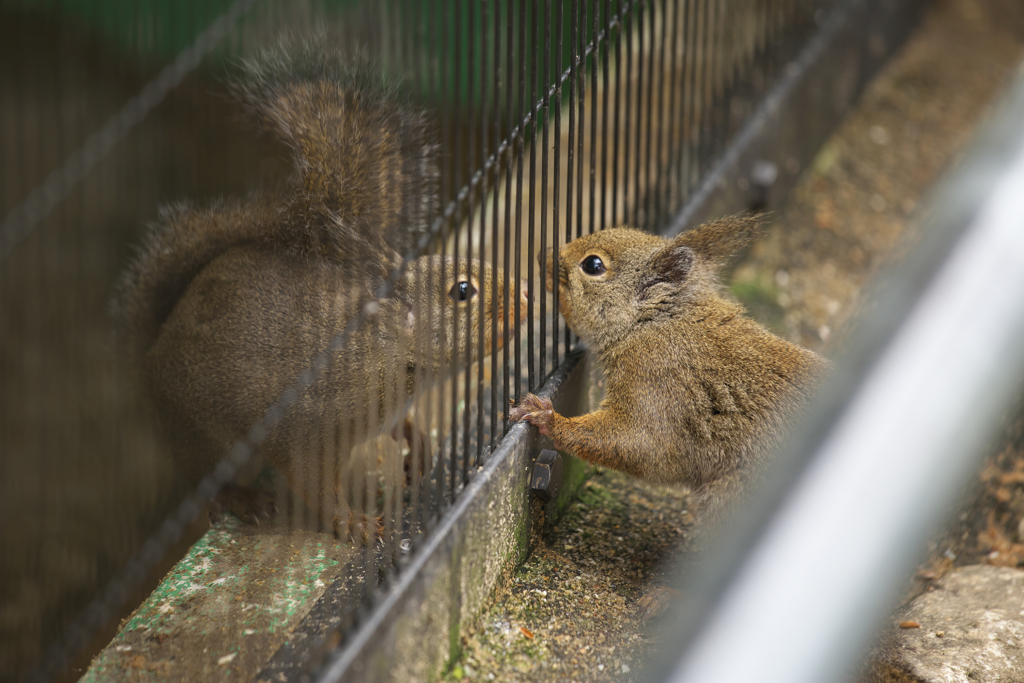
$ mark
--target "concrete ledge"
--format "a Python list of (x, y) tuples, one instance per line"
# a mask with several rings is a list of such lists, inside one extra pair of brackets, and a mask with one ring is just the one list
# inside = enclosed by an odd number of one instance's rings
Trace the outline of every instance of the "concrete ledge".
[(913, 628), (900, 629), (893, 638), (893, 645), (885, 654), (885, 663), (904, 677), (897, 680), (917, 683), (983, 683), (1021, 680), (1020, 672), (1024, 666), (1024, 620), (1020, 617), (1024, 606), (1024, 571), (1015, 568), (976, 565), (964, 567), (943, 577), (936, 591), (922, 594), (905, 609), (899, 620), (918, 625)]
[(93, 661), (81, 681), (211, 680), (228, 676), (234, 680), (249, 680), (260, 670), (355, 554), (352, 548), (323, 533), (275, 527), (254, 530), (230, 516), (204, 535), (144, 602), (122, 624), (115, 638)]
[[(531, 505), (529, 484), (533, 461), (538, 451), (536, 432), (523, 423), (512, 428), (483, 467), (479, 469), (411, 563), (403, 569), (397, 581), (345, 646), (331, 651), (337, 639), (328, 634), (312, 647), (306, 661), (310, 670), (320, 669), (318, 681), (424, 681), (436, 678), (459, 652), (459, 630), (472, 626), (493, 593), (528, 555), (530, 531), (537, 508)], [(538, 394), (551, 397), (559, 411), (569, 416), (586, 411), (588, 375), (581, 351), (575, 351), (556, 371)], [(583, 464), (562, 454), (565, 459), (564, 481), (557, 498), (549, 503), (546, 510), (552, 517), (573, 498), (587, 471)]]

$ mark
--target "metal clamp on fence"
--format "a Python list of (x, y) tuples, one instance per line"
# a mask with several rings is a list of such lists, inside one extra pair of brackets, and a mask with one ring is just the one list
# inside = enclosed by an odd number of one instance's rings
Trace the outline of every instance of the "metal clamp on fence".
[(534, 464), (533, 473), (531, 481), (531, 488), (537, 498), (546, 503), (557, 497), (562, 477), (562, 459), (557, 451), (546, 449), (540, 452)]

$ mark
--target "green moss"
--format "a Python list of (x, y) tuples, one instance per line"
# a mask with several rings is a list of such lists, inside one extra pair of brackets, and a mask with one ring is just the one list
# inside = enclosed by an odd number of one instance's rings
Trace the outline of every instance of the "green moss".
[(610, 514), (620, 513), (624, 508), (622, 501), (612, 492), (606, 487), (594, 480), (590, 480), (581, 489), (579, 495), (579, 502), (588, 507), (600, 507)]

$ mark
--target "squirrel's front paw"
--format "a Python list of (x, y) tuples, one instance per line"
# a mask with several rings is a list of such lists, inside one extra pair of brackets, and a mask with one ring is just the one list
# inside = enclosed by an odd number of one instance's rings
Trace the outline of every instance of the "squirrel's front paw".
[(343, 540), (347, 538), (355, 547), (371, 546), (384, 535), (383, 519), (379, 517), (370, 517), (365, 514), (360, 514), (350, 511), (346, 518), (336, 514), (332, 521), (332, 525), (335, 537)]
[(555, 415), (553, 407), (550, 399), (539, 397), (531, 393), (522, 398), (519, 404), (510, 410), (509, 417), (510, 421), (514, 423), (525, 419), (537, 428), (542, 435), (550, 436), (550, 427)]

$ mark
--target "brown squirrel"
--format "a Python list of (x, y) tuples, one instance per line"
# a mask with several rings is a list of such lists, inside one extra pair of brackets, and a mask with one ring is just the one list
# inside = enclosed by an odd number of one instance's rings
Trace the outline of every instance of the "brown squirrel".
[[(491, 349), (490, 324), (479, 325), (479, 315), (498, 318), (498, 347), (504, 330), (516, 326), (513, 310), (503, 311), (505, 278), (499, 274), (494, 292), (491, 266), (474, 260), (424, 255), (403, 266), (402, 255), (424, 234), (438, 206), (436, 149), (425, 114), (406, 104), (364, 60), (348, 60), (316, 43), (270, 51), (244, 64), (244, 77), (233, 89), (261, 125), (281, 138), (292, 150), (296, 177), (279, 190), (200, 208), (183, 203), (163, 210), (121, 283), (114, 307), (123, 341), (155, 409), (159, 428), (186, 476), (195, 483), (208, 474), (360, 314), (366, 317), (320, 370), (319, 378), (288, 405), (281, 420), (258, 445), (256, 454), (282, 471), (293, 489), (341, 535), (369, 542), (372, 523), (349, 507), (347, 462), (354, 446), (398, 427), (413, 394), (444, 375), (456, 359), (472, 359), (482, 328), (485, 348)], [(225, 506), (250, 523), (273, 512), (273, 499), (240, 485), (242, 477), (223, 487), (212, 505), (211, 519)], [(403, 269), (388, 293), (374, 301), (396, 268)], [(525, 298), (525, 282), (512, 295)]]
[[(590, 462), (622, 471), (649, 483), (689, 486), (704, 523), (711, 520), (762, 471), (790, 423), (830, 365), (824, 358), (773, 335), (745, 315), (742, 307), (718, 294), (717, 271), (722, 261), (749, 240), (760, 218), (733, 216), (710, 222), (669, 240), (629, 228), (612, 228), (574, 240), (561, 250), (557, 266), (559, 309), (571, 329), (583, 340), (605, 374), (605, 397), (596, 412), (568, 419), (554, 411), (550, 401), (529, 393), (510, 413), (512, 421), (527, 420), (552, 439), (558, 448)], [(549, 266), (548, 287), (554, 288), (554, 275)]]

